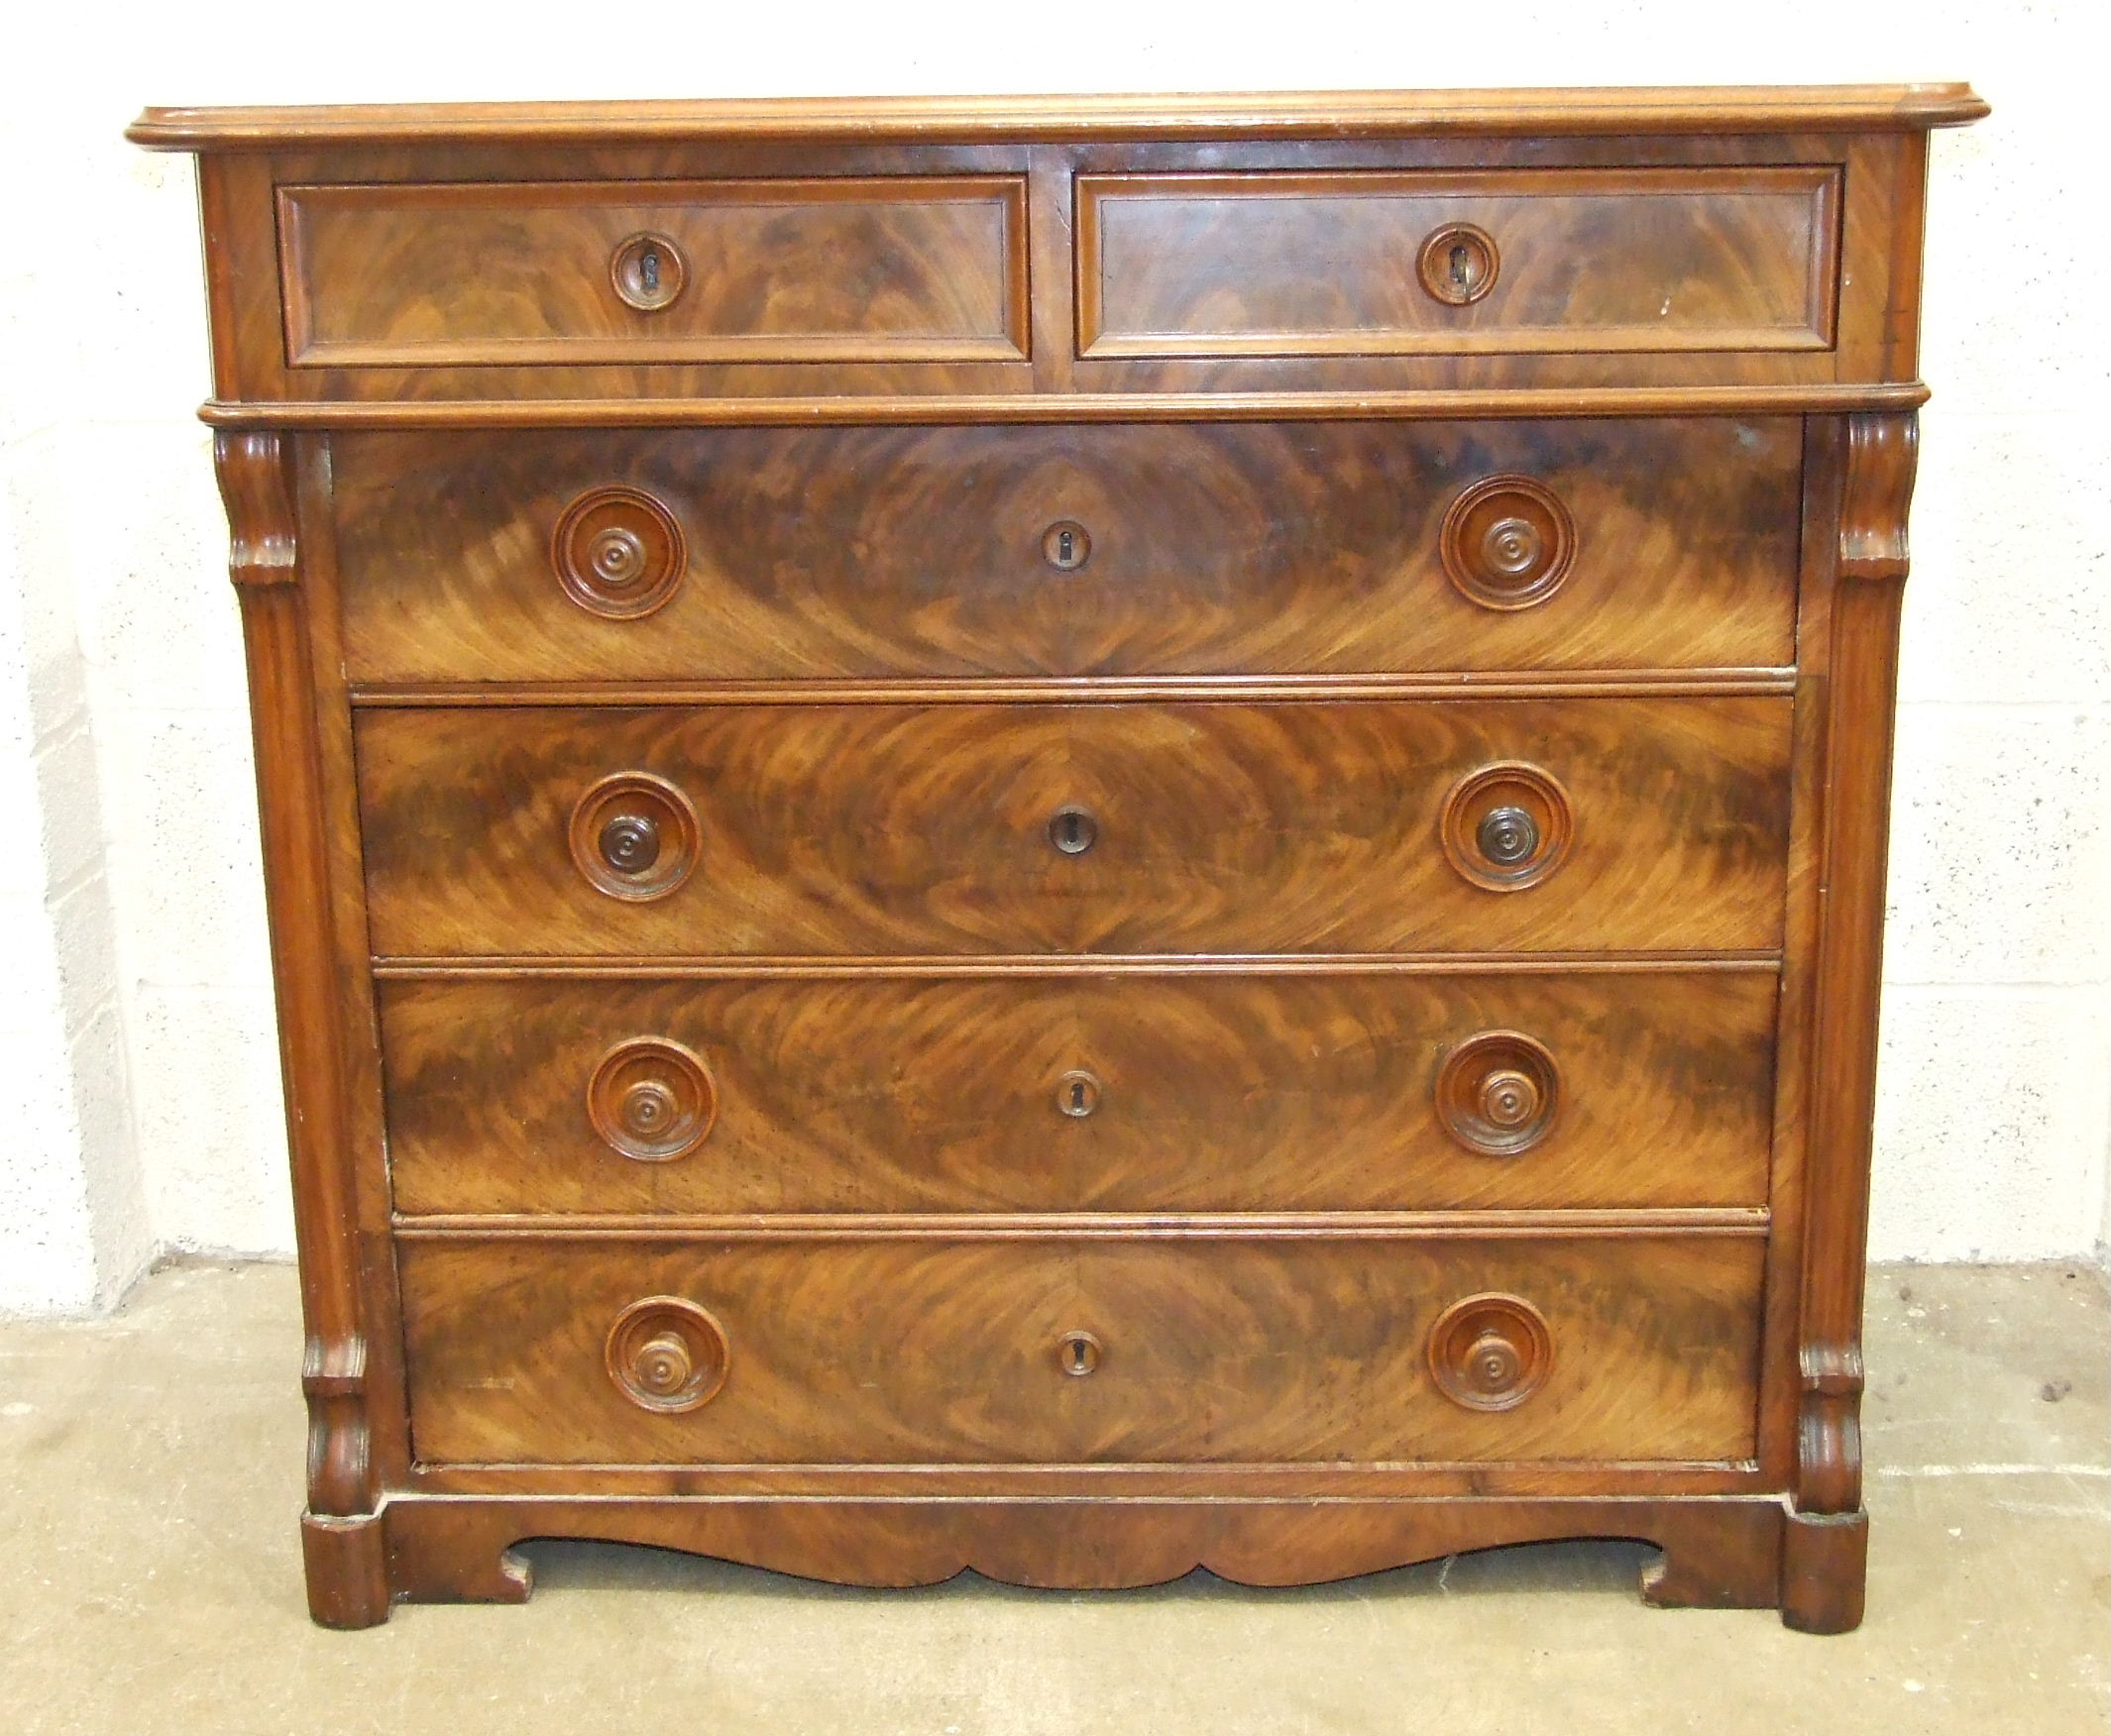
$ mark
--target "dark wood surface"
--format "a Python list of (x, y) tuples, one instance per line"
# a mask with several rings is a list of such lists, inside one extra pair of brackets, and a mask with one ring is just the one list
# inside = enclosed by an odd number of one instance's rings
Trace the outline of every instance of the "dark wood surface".
[[(552, 1245), (535, 1239), (406, 1243), (402, 1255), (413, 1442), (421, 1463), (962, 1463), (1629, 1460), (1735, 1461), (1753, 1452), (1759, 1238), (1691, 1242), (1640, 1236), (1589, 1242), (1117, 1241), (827, 1241), (806, 1245)], [(1473, 1411), (1445, 1397), (1428, 1375), (1429, 1332), (1446, 1305), (1483, 1292), (1515, 1292), (1547, 1318), (1553, 1354), (1544, 1384), (1510, 1411)], [(693, 1412), (659, 1415), (628, 1400), (604, 1366), (608, 1333), (626, 1305), (656, 1295), (694, 1299), (721, 1322), (730, 1348), (723, 1389)], [(1062, 1365), (1061, 1339), (1089, 1330), (1105, 1347), (1096, 1369), (1080, 1377)]]
[[(1788, 804), (1788, 702), (1770, 697), (1703, 700), (1242, 705), (706, 707), (644, 710), (374, 710), (357, 719), (373, 943), (379, 955), (1412, 951), (1426, 948), (1764, 950), (1779, 945)], [(1482, 767), (1527, 757), (1566, 788), (1575, 832), (1565, 860), (1536, 886), (1494, 895), (1453, 868), (1439, 834), (1447, 796)], [(694, 871), (670, 894), (644, 903), (609, 895), (582, 874), (566, 844), (568, 816), (598, 781), (634, 770), (667, 781), (695, 808), (700, 838)], [(1097, 840), (1074, 856), (1051, 841), (1052, 822), (1073, 805), (1090, 813)]]
[(1913, 463), (1926, 131), (1986, 112), (1959, 86), (148, 112), (136, 140), (199, 153), (218, 456), (247, 636), (306, 1313), (311, 1610), (328, 1626), (372, 1625), (397, 1596), (520, 1599), (522, 1537), (606, 1536), (866, 1584), (928, 1583), (968, 1568), (1027, 1584), (1113, 1587), (1188, 1572), (1290, 1584), (1539, 1537), (1634, 1536), (1661, 1546), (1650, 1602), (1779, 1606), (1793, 1627), (1837, 1632), (1861, 1618), (1860, 1320), (1894, 657)]
[[(428, 980), (387, 983), (380, 1004), (389, 1067), (390, 1166), (397, 1209), (406, 1213), (1017, 1211), (1189, 1212), (1764, 1205), (1772, 1108), (1774, 972), (1499, 976), (1136, 977), (1105, 979), (609, 981)], [(678, 1043), (701, 1060), (717, 1110), (701, 1145), (673, 1160), (637, 1160), (609, 1144), (589, 1118), (589, 1086), (605, 1054), (640, 1036)], [(1544, 1046), (1556, 1071), (1546, 1132), (1513, 1155), (1464, 1145), (1437, 1116), (1437, 1080), (1448, 1058), (1483, 1032), (1524, 1032)], [(1082, 1070), (1096, 1082), (1089, 1114), (1066, 1114), (1062, 1080)]]
[[(1784, 420), (1136, 427), (883, 428), (526, 435), (345, 434), (331, 442), (349, 672), (358, 683), (1602, 669), (1784, 667), (1792, 663), (1802, 424)], [(1558, 588), (1532, 607), (1495, 610), (1473, 601), (1449, 576), (1441, 545), (1451, 504), (1474, 485), (1513, 475), (1544, 487), (1573, 521), (1575, 550)], [(552, 567), (551, 537), (571, 501), (612, 486), (658, 500), (679, 528), (687, 555), (673, 595), (644, 619), (600, 619), (571, 598)], [(1075, 522), (1090, 541), (1081, 567), (1051, 567), (1042, 543), (1060, 522)]]

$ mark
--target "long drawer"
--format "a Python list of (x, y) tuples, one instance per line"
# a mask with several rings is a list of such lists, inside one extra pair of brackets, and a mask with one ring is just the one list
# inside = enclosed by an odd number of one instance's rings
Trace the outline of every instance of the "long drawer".
[(358, 717), (357, 748), (373, 944), (382, 955), (884, 954), (1774, 948), (1781, 934), (1789, 783), (1790, 700), (1765, 696), (1648, 700), (1031, 705), (743, 705), (654, 708), (378, 708)]
[(1792, 662), (1803, 426), (1780, 418), (1439, 424), (1383, 423), (343, 434), (331, 439), (336, 558), (343, 576), (347, 668), (358, 682), (409, 682), (1767, 667)]
[(414, 1453), (424, 1463), (1012, 1463), (1525, 1461), (1746, 1461), (1753, 1453), (1763, 1239), (1631, 1236), (1570, 1240), (991, 1241), (893, 1239), (697, 1244), (406, 1241), (399, 1248)]
[(1482, 1208), (1760, 1206), (1767, 1196), (1776, 977), (1770, 970), (1411, 976), (1383, 974), (865, 980), (410, 980), (381, 986), (390, 1164), (396, 1206), (405, 1213), (1226, 1212)]

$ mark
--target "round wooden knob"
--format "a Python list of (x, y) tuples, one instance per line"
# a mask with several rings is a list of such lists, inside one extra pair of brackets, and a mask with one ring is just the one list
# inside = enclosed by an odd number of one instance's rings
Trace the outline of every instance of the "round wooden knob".
[(684, 793), (670, 781), (645, 772), (627, 772), (601, 779), (584, 794), (574, 809), (567, 834), (575, 866), (592, 885), (610, 896), (630, 901), (647, 901), (667, 896), (683, 883), (695, 867), (700, 847), (700, 828), (695, 810)]
[(1453, 1048), (1439, 1068), (1433, 1093), (1437, 1116), (1451, 1138), (1469, 1150), (1492, 1156), (1514, 1156), (1541, 1141), (1553, 1126), (1560, 1096), (1560, 1073), (1551, 1053), (1535, 1039), (1516, 1031), (1491, 1031), (1474, 1035)]
[(1545, 1318), (1529, 1303), (1513, 1295), (1491, 1293), (1467, 1297), (1447, 1308), (1432, 1328), (1427, 1346), (1431, 1375), (1446, 1397), (1466, 1409), (1502, 1412), (1523, 1403), (1544, 1384), (1553, 1363), (1553, 1340)]
[(684, 1298), (661, 1296), (642, 1299), (621, 1311), (607, 1337), (605, 1359), (609, 1375), (624, 1397), (644, 1410), (671, 1414), (697, 1409), (717, 1395), (726, 1376), (729, 1353), (726, 1335), (714, 1315)]
[(1485, 230), (1468, 223), (1453, 223), (1437, 229), (1422, 243), (1417, 262), (1418, 278), (1426, 292), (1445, 305), (1462, 306), (1479, 300), (1493, 288), (1500, 271), (1500, 256), (1495, 241)]
[(1543, 880), (1558, 867), (1568, 852), (1573, 826), (1571, 804), (1561, 785), (1543, 769), (1520, 762), (1499, 762), (1464, 776), (1447, 796), (1440, 819), (1440, 837), (1449, 862), (1464, 878), (1490, 891), (1517, 891)]
[(1483, 479), (1462, 491), (1447, 510), (1439, 538), (1440, 560), (1455, 589), (1476, 603), (1495, 610), (1518, 610), (1543, 602), (1555, 593), (1570, 573), (1577, 541), (1573, 518), (1561, 500), (1543, 485), (1527, 477), (1505, 475)]
[(616, 1044), (599, 1061), (587, 1085), (586, 1102), (589, 1121), (602, 1140), (624, 1157), (643, 1162), (666, 1162), (686, 1156), (704, 1143), (715, 1122), (718, 1105), (716, 1086), (702, 1060), (686, 1046), (663, 1037), (637, 1037)]
[(1103, 1348), (1098, 1338), (1087, 1330), (1066, 1332), (1058, 1341), (1056, 1351), (1057, 1365), (1065, 1375), (1082, 1378), (1094, 1372), (1102, 1359)]
[(618, 297), (633, 309), (649, 313), (661, 311), (673, 303), (681, 293), (687, 278), (686, 261), (677, 245), (663, 234), (642, 231), (621, 241), (612, 253), (610, 266), (611, 280)]
[(685, 536), (671, 510), (653, 494), (628, 487), (604, 487), (582, 493), (567, 506), (551, 535), (550, 562), (568, 598), (589, 613), (614, 620), (637, 619), (657, 611), (676, 594), (686, 573), (688, 559)]

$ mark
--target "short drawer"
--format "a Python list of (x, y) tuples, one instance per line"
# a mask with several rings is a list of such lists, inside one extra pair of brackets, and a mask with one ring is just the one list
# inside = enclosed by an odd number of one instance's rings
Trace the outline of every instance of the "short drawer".
[(1777, 667), (1792, 663), (1802, 466), (1802, 423), (1781, 419), (1435, 423), (344, 434), (331, 439), (335, 526), (349, 674), (370, 683)]
[(1726, 698), (1056, 705), (796, 705), (630, 708), (373, 707), (357, 717), (356, 744), (373, 945), (382, 955), (712, 955), (1771, 949), (1780, 943), (1789, 800), (1790, 699)]
[(1762, 1237), (1624, 1236), (1587, 1240), (986, 1240), (898, 1238), (709, 1242), (404, 1241), (399, 1249), (414, 1455), (423, 1463), (731, 1464), (1607, 1461), (1746, 1462), (1754, 1454)]
[(1026, 358), (1028, 320), (1023, 177), (941, 177), (294, 185), (278, 192), (286, 356), (292, 368), (519, 366), (611, 363), (1017, 361)]
[(960, 980), (397, 980), (381, 985), (390, 1168), (397, 1210), (410, 1214), (1311, 1211), (1476, 1208), (1757, 1207), (1766, 1203), (1777, 979), (1770, 969), (1614, 974), (1001, 977)]
[(1416, 356), (1446, 354), (1823, 351), (1834, 343), (1840, 171), (1834, 164), (1702, 168), (1121, 175), (1082, 175), (1077, 182), (1078, 353), (1087, 358)]

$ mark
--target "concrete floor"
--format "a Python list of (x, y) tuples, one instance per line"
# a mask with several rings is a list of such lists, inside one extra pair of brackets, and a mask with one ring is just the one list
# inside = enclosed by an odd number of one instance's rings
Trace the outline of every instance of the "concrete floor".
[(1082, 1595), (1022, 1591), (971, 1578), (917, 1593), (849, 1591), (669, 1554), (582, 1544), (531, 1545), (539, 1588), (526, 1608), (410, 1606), (366, 1634), (326, 1634), (305, 1620), (295, 1534), (302, 1457), (296, 1293), (288, 1268), (188, 1266), (158, 1273), (112, 1321), (0, 1325), (0, 1727), (23, 1733), (480, 1732), (927, 1733), (931, 1736), (1394, 1732), (1668, 1731), (2073, 1733), (2105, 1729), (2111, 1709), (2111, 1308), (2091, 1268), (1882, 1268), (1872, 1277), (1866, 1442), (1874, 1522), (1868, 1622), (1845, 1639), (1798, 1637), (1765, 1612), (1649, 1611), (1635, 1600), (1638, 1545), (1549, 1545), (1474, 1556), (1309, 1590), (1254, 1592), (1199, 1575), (1157, 1590)]

